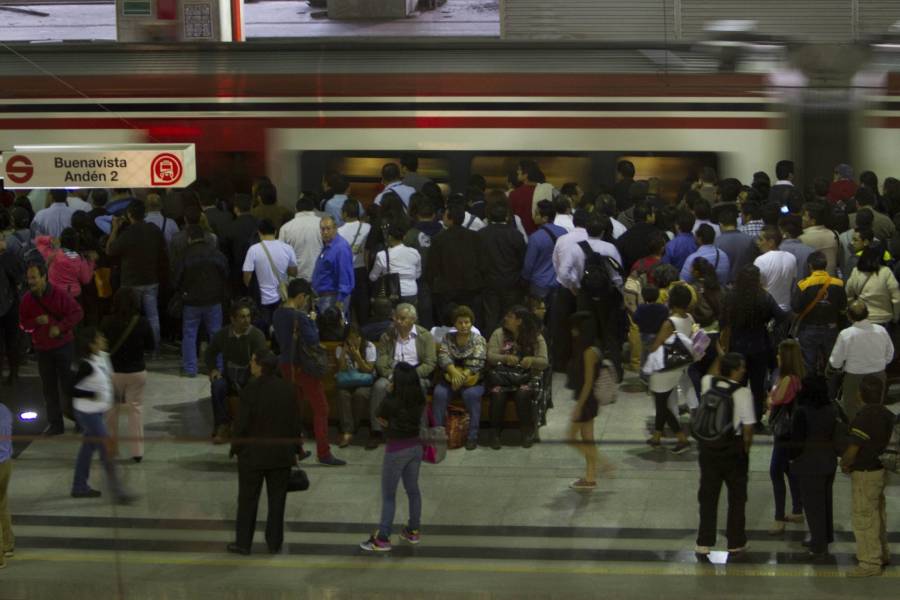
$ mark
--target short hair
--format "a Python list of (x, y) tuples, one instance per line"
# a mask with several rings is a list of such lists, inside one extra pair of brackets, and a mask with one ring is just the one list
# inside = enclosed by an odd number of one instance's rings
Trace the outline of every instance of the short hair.
[(127, 210), (127, 214), (134, 219), (138, 221), (142, 221), (146, 215), (146, 206), (144, 202), (138, 199), (134, 199), (129, 203)]
[(414, 172), (418, 171), (419, 161), (416, 155), (410, 154), (403, 154), (400, 159), (400, 164), (409, 171)]
[(635, 223), (644, 222), (654, 214), (652, 205), (645, 202), (639, 202), (633, 206), (632, 212), (632, 216)]
[(401, 179), (400, 167), (395, 163), (388, 163), (382, 166), (381, 172), (381, 176), (383, 181), (395, 181)]
[(867, 210), (865, 211), (860, 211), (856, 213), (855, 229), (860, 230), (867, 229), (871, 229), (874, 224), (874, 215), (872, 211)]
[(309, 191), (303, 191), (296, 203), (296, 211), (298, 212), (315, 210), (319, 203), (319, 196), (315, 192)]
[(553, 202), (546, 200), (542, 200), (537, 203), (536, 210), (537, 214), (546, 219), (552, 223), (557, 215)]
[(560, 194), (554, 201), (553, 199), (553, 204), (558, 214), (566, 214), (570, 211), (572, 207), (572, 203), (570, 198), (566, 195)]
[(479, 174), (472, 174), (469, 178), (467, 184), (467, 188), (475, 188), (479, 190), (483, 193), (487, 187), (487, 183), (485, 177)]
[(861, 321), (868, 318), (869, 314), (866, 304), (860, 300), (856, 300), (849, 305), (847, 311), (848, 315), (853, 322)]
[(872, 188), (864, 187), (860, 187), (855, 191), (854, 197), (859, 207), (860, 206), (872, 206), (875, 202), (875, 193)]
[(741, 185), (740, 181), (734, 178), (728, 178), (720, 181), (718, 189), (722, 202), (736, 202), (741, 190)]
[(358, 218), (360, 215), (360, 206), (359, 202), (351, 198), (347, 198), (344, 202), (341, 208), (341, 214), (347, 216), (351, 216), (354, 218)]
[(433, 218), (436, 213), (436, 209), (434, 200), (426, 195), (422, 194), (416, 206), (416, 217), (426, 217)]
[(601, 238), (605, 233), (611, 229), (611, 223), (610, 218), (606, 215), (595, 212), (590, 214), (585, 228), (590, 238)]
[(465, 216), (465, 209), (463, 206), (456, 204), (452, 204), (445, 210), (445, 215), (450, 218), (454, 226), (461, 226), (464, 224)]
[(651, 255), (657, 255), (664, 249), (668, 241), (668, 239), (662, 231), (653, 231), (649, 236), (647, 242), (647, 248)]
[(183, 216), (186, 224), (190, 225), (195, 224), (199, 224), (203, 213), (201, 208), (194, 204), (185, 205), (183, 212)]
[(474, 323), (475, 317), (474, 313), (472, 309), (465, 305), (458, 305), (454, 310), (452, 314), (453, 324), (460, 318), (467, 318)]
[(817, 250), (811, 253), (810, 253), (807, 259), (807, 263), (810, 271), (822, 271), (827, 269), (827, 258), (822, 251)]
[(92, 190), (90, 197), (92, 204), (97, 207), (104, 207), (108, 201), (109, 195), (106, 189), (101, 188)]
[(523, 159), (518, 164), (518, 168), (524, 173), (525, 173), (530, 182), (541, 182), (545, 179), (544, 175), (536, 161), (528, 159)]
[(692, 231), (696, 220), (695, 216), (688, 211), (682, 210), (677, 213), (675, 220), (676, 225), (679, 231), (683, 233), (688, 233)]
[(802, 219), (795, 215), (785, 215), (779, 219), (778, 226), (781, 231), (789, 237), (795, 239), (800, 237), (803, 234)]
[(776, 248), (780, 245), (783, 239), (781, 232), (779, 228), (774, 226), (766, 225), (760, 231), (760, 237), (765, 240), (769, 241), (774, 242)]
[(641, 288), (641, 297), (645, 303), (654, 303), (658, 301), (660, 294), (660, 290), (656, 286), (649, 285)]
[(261, 182), (256, 189), (256, 193), (263, 205), (273, 205), (277, 203), (277, 189), (271, 182)]
[(616, 168), (617, 172), (625, 179), (633, 179), (635, 175), (635, 169), (634, 164), (630, 161), (626, 160), (622, 160), (617, 162)]
[(817, 202), (808, 202), (803, 204), (802, 208), (816, 224), (817, 225), (824, 225), (826, 220), (826, 214), (827, 208), (824, 204)]
[(701, 169), (699, 178), (702, 182), (715, 184), (718, 179), (716, 171), (713, 167), (705, 166)]
[(278, 371), (278, 357), (268, 348), (261, 348), (256, 350), (253, 355), (257, 364), (259, 365), (264, 375), (269, 376), (275, 375)]
[(233, 318), (238, 315), (241, 310), (248, 310), (252, 315), (254, 311), (254, 303), (252, 299), (248, 297), (243, 297), (232, 302), (229, 311), (229, 316)]
[(560, 189), (560, 193), (567, 196), (574, 197), (577, 195), (579, 183), (575, 182), (566, 182)]
[(349, 187), (349, 181), (340, 172), (332, 171), (325, 175), (325, 181), (329, 189), (338, 194), (344, 194)]
[(90, 346), (94, 341), (98, 334), (103, 334), (98, 327), (88, 325), (87, 327), (83, 325), (76, 331), (75, 340), (77, 355), (81, 357), (86, 357), (90, 355)]
[(738, 211), (736, 206), (732, 204), (728, 204), (720, 207), (718, 210), (718, 220), (721, 225), (731, 226), (733, 227), (737, 225), (738, 215)]
[(417, 311), (415, 306), (409, 303), (398, 303), (394, 310), (394, 314), (398, 316), (402, 313), (407, 313), (413, 318), (414, 322), (417, 321)]
[(687, 284), (679, 284), (671, 286), (668, 296), (668, 305), (673, 308), (678, 308), (686, 311), (689, 307), (693, 298), (690, 290), (687, 286)]
[(657, 285), (661, 289), (666, 289), (674, 282), (678, 280), (679, 276), (679, 270), (674, 266), (667, 263), (658, 263), (651, 269), (651, 273)]
[(189, 241), (202, 241), (205, 237), (205, 233), (202, 227), (199, 224), (193, 223), (187, 225), (186, 230), (185, 230)]
[(71, 227), (66, 227), (60, 232), (59, 241), (61, 248), (72, 251), (76, 251), (80, 250), (79, 245), (79, 236), (75, 229)]
[(258, 226), (258, 230), (261, 235), (273, 235), (276, 233), (277, 229), (272, 221), (268, 218), (264, 218), (259, 221)]
[(240, 213), (247, 213), (251, 211), (252, 207), (252, 197), (248, 194), (243, 193), (239, 193), (234, 195), (233, 201), (234, 205)]
[(587, 224), (590, 214), (586, 209), (578, 207), (573, 213), (573, 225), (577, 228), (579, 227), (584, 228)]
[(62, 203), (67, 202), (68, 192), (64, 189), (51, 189), (49, 193), (53, 203)]
[(309, 296), (313, 294), (313, 290), (309, 281), (303, 278), (294, 278), (288, 284), (287, 289), (288, 297), (293, 298), (297, 297), (299, 295), (304, 294)]
[(398, 240), (402, 240), (407, 233), (408, 229), (402, 222), (392, 221), (387, 226), (387, 233), (389, 237)]
[(742, 214), (747, 215), (751, 221), (760, 219), (761, 210), (761, 206), (758, 202), (750, 201), (746, 201), (741, 205), (741, 210)]
[(486, 209), (486, 215), (489, 221), (497, 223), (508, 221), (510, 209), (508, 201), (504, 198), (503, 200), (495, 200), (488, 203)]
[(776, 178), (779, 180), (788, 180), (790, 176), (794, 174), (794, 165), (793, 161), (787, 160), (782, 160), (777, 162), (775, 168)]
[(874, 172), (869, 170), (870, 171), (865, 171), (860, 174), (859, 177), (860, 184), (871, 190), (875, 191), (877, 194), (878, 182), (878, 177)]
[(864, 404), (878, 404), (882, 403), (884, 395), (884, 383), (878, 375), (872, 374), (867, 374), (862, 377), (859, 383), (858, 392), (860, 398)]
[(730, 377), (744, 365), (745, 361), (744, 357), (742, 354), (735, 352), (730, 352), (722, 356), (719, 363), (719, 370), (721, 375), (725, 377)]
[(711, 208), (709, 202), (704, 199), (701, 199), (696, 201), (693, 207), (693, 212), (698, 220), (708, 220), (711, 215)]
[(700, 242), (704, 245), (712, 244), (715, 240), (715, 231), (712, 226), (706, 223), (702, 223), (698, 228), (696, 232), (696, 236)]
[(762, 206), (761, 213), (761, 217), (765, 225), (777, 226), (778, 221), (782, 214), (781, 210), (782, 206), (778, 201), (769, 201)]

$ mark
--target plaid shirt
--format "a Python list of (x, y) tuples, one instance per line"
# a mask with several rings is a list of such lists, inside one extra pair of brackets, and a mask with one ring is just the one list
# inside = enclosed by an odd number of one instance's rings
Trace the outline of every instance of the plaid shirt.
[(758, 238), (762, 228), (764, 227), (764, 222), (761, 220), (755, 220), (747, 223), (743, 225), (739, 226), (739, 230), (749, 236), (754, 240)]

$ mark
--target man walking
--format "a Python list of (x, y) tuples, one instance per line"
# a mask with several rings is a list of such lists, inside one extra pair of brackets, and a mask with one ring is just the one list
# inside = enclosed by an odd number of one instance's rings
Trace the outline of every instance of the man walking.
[(809, 255), (807, 262), (810, 275), (797, 283), (790, 306), (796, 315), (795, 326), (802, 351), (807, 374), (817, 374), (822, 372), (834, 346), (839, 330), (839, 325), (848, 304), (843, 280), (827, 275), (827, 259), (822, 251), (814, 251)]

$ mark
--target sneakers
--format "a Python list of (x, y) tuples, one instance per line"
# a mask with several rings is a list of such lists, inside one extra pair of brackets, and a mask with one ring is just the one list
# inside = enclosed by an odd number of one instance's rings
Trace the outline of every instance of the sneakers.
[(694, 550), (695, 554), (706, 556), (710, 554), (711, 550), (710, 546), (705, 546), (697, 545)]
[(318, 459), (318, 463), (325, 466), (343, 466), (347, 464), (346, 461), (337, 458), (330, 454), (326, 456)]
[(419, 530), (411, 530), (407, 527), (404, 527), (399, 535), (400, 538), (413, 545), (419, 544), (420, 540), (420, 534)]
[(873, 577), (882, 575), (882, 569), (878, 567), (858, 566), (847, 572), (846, 576), (850, 578), (862, 578)]
[(578, 479), (570, 484), (569, 487), (572, 489), (586, 491), (591, 491), (595, 489), (597, 485), (596, 481), (590, 482), (583, 479)]
[(465, 449), (470, 451), (473, 450), (477, 449), (478, 445), (477, 441), (475, 440), (471, 439), (467, 440), (465, 445)]
[(74, 490), (71, 493), (71, 497), (76, 498), (94, 498), (101, 497), (102, 494), (101, 491), (90, 488), (78, 491)]
[(388, 539), (384, 539), (379, 535), (373, 534), (368, 540), (360, 544), (360, 548), (365, 551), (372, 552), (389, 552), (392, 548), (390, 541)]
[(678, 455), (682, 454), (686, 452), (691, 448), (690, 443), (685, 441), (686, 442), (680, 442), (675, 445), (670, 451), (674, 454)]

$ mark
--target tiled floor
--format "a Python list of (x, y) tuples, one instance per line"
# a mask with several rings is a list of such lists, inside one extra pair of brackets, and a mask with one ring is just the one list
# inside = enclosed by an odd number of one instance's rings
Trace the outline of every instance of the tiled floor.
[[(839, 577), (853, 562), (853, 545), (849, 525), (849, 485), (842, 475), (835, 486), (836, 539), (833, 564), (808, 566), (801, 545), (803, 527), (793, 525), (782, 539), (766, 535), (773, 510), (768, 470), (769, 438), (761, 437), (752, 454), (748, 516), (751, 550), (739, 560), (728, 560), (724, 552), (714, 552), (710, 563), (699, 562), (692, 551), (696, 522), (696, 453), (677, 456), (647, 448), (643, 443), (651, 402), (643, 394), (622, 394), (617, 404), (605, 408), (596, 425), (601, 450), (617, 467), (615, 478), (603, 480), (595, 493), (577, 493), (566, 486), (581, 474), (579, 457), (562, 439), (572, 399), (556, 380), (555, 404), (541, 442), (530, 449), (515, 448), (512, 434), (503, 450), (451, 451), (443, 464), (423, 466), (421, 481), (424, 496), (423, 541), (417, 548), (398, 545), (390, 556), (365, 556), (356, 546), (371, 531), (380, 511), (379, 468), (382, 451), (366, 452), (360, 444), (334, 453), (350, 462), (344, 469), (305, 463), (313, 488), (288, 498), (286, 552), (276, 558), (266, 554), (260, 527), (253, 557), (226, 555), (236, 504), (236, 472), (225, 447), (209, 444), (210, 414), (206, 380), (178, 378), (176, 361), (170, 357), (153, 365), (144, 411), (148, 441), (143, 463), (120, 462), (125, 482), (140, 499), (133, 507), (114, 507), (104, 500), (72, 500), (68, 495), (78, 438), (72, 435), (33, 442), (15, 461), (10, 501), (18, 543), (17, 554), (0, 574), (0, 599), (58, 598), (64, 588), (67, 598), (310, 598), (335, 600), (412, 598), (543, 599), (600, 598), (832, 598), (893, 597), (898, 572), (890, 569), (881, 580), (851, 581)], [(889, 531), (900, 526), (900, 491), (895, 483), (888, 488)], [(36, 394), (37, 381), (32, 376), (14, 391), (20, 401)], [(397, 524), (404, 521), (406, 504), (402, 491), (398, 497)], [(98, 466), (93, 474), (95, 486), (103, 486)], [(891, 534), (896, 549), (900, 534)]]

